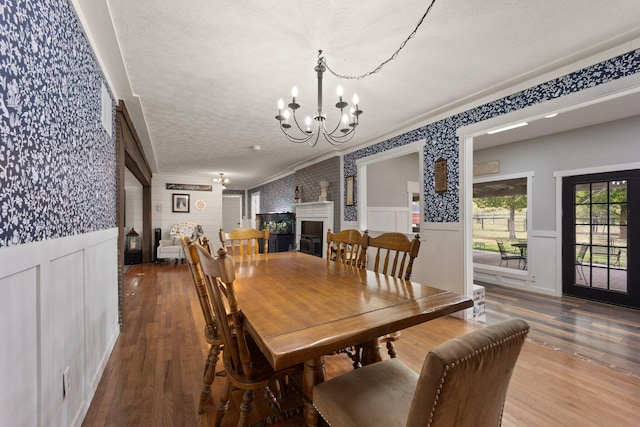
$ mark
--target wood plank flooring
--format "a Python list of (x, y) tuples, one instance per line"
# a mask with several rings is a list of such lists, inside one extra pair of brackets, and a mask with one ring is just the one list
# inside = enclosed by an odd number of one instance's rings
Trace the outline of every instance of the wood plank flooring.
[(640, 378), (640, 310), (637, 310), (565, 296), (557, 298), (500, 286), (483, 284), (486, 289), (487, 324), (493, 324), (507, 318), (516, 317), (524, 319), (533, 326), (528, 338), (534, 342)]
[[(524, 295), (502, 288), (487, 287), (487, 324), (511, 316), (525, 318), (532, 326), (530, 338), (524, 347), (513, 376), (505, 406), (503, 426), (638, 426), (640, 401), (640, 381), (636, 359), (640, 324), (637, 312), (584, 305), (581, 301)], [(203, 336), (204, 323), (191, 279), (186, 266), (167, 264), (142, 264), (130, 267), (125, 277), (125, 327), (110, 358), (84, 422), (82, 426), (213, 426), (217, 401), (224, 381), (222, 377), (215, 378), (207, 411), (201, 416), (197, 414), (204, 363), (208, 349)], [(397, 345), (399, 357), (413, 369), (419, 372), (428, 349), (458, 335), (480, 328), (482, 324), (446, 317), (404, 331)], [(328, 357), (326, 362), (327, 378), (351, 370), (350, 361), (342, 355)], [(237, 420), (237, 411), (233, 402), (222, 426), (233, 426)], [(302, 419), (298, 418), (280, 424), (284, 426), (302, 426)], [(572, 356), (573, 351), (586, 353), (580, 357)]]

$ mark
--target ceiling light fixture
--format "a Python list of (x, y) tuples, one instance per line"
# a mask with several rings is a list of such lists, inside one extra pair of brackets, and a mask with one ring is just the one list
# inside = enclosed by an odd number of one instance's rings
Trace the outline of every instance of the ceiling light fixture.
[(487, 134), (491, 135), (494, 134), (513, 129), (521, 127), (528, 125), (527, 121), (514, 124), (510, 125), (487, 132)]
[[(334, 106), (341, 111), (335, 128), (327, 129), (326, 122), (327, 118), (322, 109), (323, 100), (322, 93), (322, 83), (323, 75), (326, 70), (325, 59), (321, 55), (323, 50), (319, 50), (317, 64), (314, 69), (317, 74), (317, 92), (318, 96), (317, 109), (312, 120), (310, 116), (305, 117), (304, 128), (300, 126), (295, 112), (301, 107), (296, 100), (299, 91), (295, 85), (291, 92), (292, 100), (288, 105), (288, 109), (284, 109), (284, 102), (281, 98), (278, 102), (278, 114), (275, 118), (279, 121), (280, 128), (290, 141), (297, 143), (309, 142), (312, 147), (316, 145), (321, 134), (333, 145), (339, 145), (348, 141), (354, 136), (355, 130), (359, 123), (359, 117), (362, 113), (358, 106), (359, 99), (354, 93), (353, 98), (354, 107), (350, 108), (348, 115), (344, 110), (349, 104), (343, 100), (343, 90), (341, 86), (337, 87), (338, 102)], [(291, 117), (300, 136), (291, 135), (289, 131), (293, 126), (288, 122)]]
[[(337, 89), (338, 102), (334, 106), (340, 110), (340, 115), (334, 128), (327, 128), (326, 122), (327, 118), (322, 109), (322, 81), (324, 72), (328, 71), (338, 78), (343, 79), (360, 80), (381, 70), (384, 65), (395, 59), (410, 39), (414, 37), (417, 31), (432, 8), (436, 0), (432, 1), (414, 29), (393, 54), (373, 70), (359, 76), (340, 75), (331, 69), (322, 55), (322, 50), (319, 50), (317, 64), (314, 69), (317, 74), (317, 110), (314, 114), (313, 119), (308, 115), (305, 119), (302, 127), (298, 121), (296, 112), (300, 107), (296, 100), (299, 90), (294, 86), (292, 90), (292, 101), (286, 107), (282, 98), (278, 102), (278, 113), (275, 117), (279, 123), (279, 127), (290, 141), (296, 143), (308, 142), (309, 146), (314, 147), (322, 134), (329, 143), (336, 146), (340, 145), (352, 139), (359, 124), (359, 117), (363, 111), (359, 109), (357, 95), (353, 95), (353, 105), (347, 113), (345, 110), (349, 104), (343, 100), (343, 89), (339, 85)], [(289, 132), (295, 132), (294, 136)]]
[(220, 176), (211, 180), (215, 183), (220, 183), (222, 187), (223, 190), (227, 188), (226, 185), (226, 184), (230, 183), (230, 179), (229, 178), (224, 176), (224, 173), (219, 173)]

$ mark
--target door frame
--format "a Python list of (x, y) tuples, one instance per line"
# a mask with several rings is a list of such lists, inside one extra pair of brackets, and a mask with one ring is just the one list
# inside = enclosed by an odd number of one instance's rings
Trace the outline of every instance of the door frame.
[[(640, 196), (632, 198), (628, 197), (627, 202), (630, 215), (627, 225), (627, 292), (623, 293), (590, 287), (575, 287), (575, 264), (574, 266), (576, 244), (575, 239), (575, 210), (566, 215), (561, 216), (560, 231), (558, 240), (562, 241), (561, 261), (560, 270), (562, 290), (565, 294), (568, 287), (574, 288), (569, 295), (577, 297), (600, 301), (600, 302), (640, 308), (640, 286), (635, 286), (637, 267), (633, 269), (630, 261), (633, 251), (632, 244), (638, 245), (640, 241), (640, 219), (632, 220), (632, 212), (640, 212)], [(573, 197), (573, 187), (578, 181), (586, 183), (608, 181), (616, 178), (609, 175), (614, 174), (623, 174), (627, 171), (631, 175), (629, 180), (628, 195), (635, 194), (640, 194), (637, 187), (640, 187), (640, 167), (622, 167), (630, 165), (620, 165), (612, 170), (594, 173), (577, 173), (566, 175), (559, 179), (561, 190), (559, 210), (562, 214), (564, 201), (569, 196)], [(569, 183), (572, 188), (565, 187), (565, 180), (576, 178), (576, 182)], [(565, 237), (571, 231), (572, 236), (569, 242)], [(640, 218), (636, 213), (635, 217)]]

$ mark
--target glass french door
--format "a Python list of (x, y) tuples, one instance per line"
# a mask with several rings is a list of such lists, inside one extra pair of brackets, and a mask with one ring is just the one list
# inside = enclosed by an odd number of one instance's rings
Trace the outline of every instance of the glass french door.
[(563, 292), (570, 295), (622, 305), (640, 308), (640, 287), (638, 283), (640, 268), (638, 254), (640, 239), (640, 171), (635, 170), (563, 178)]

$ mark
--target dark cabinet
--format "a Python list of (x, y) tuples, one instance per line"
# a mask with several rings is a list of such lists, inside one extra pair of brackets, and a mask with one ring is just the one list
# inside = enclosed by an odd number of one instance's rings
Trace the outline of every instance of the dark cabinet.
[(256, 228), (260, 230), (269, 229), (269, 252), (281, 252), (286, 251), (293, 247), (295, 238), (295, 213), (272, 213), (256, 214)]

